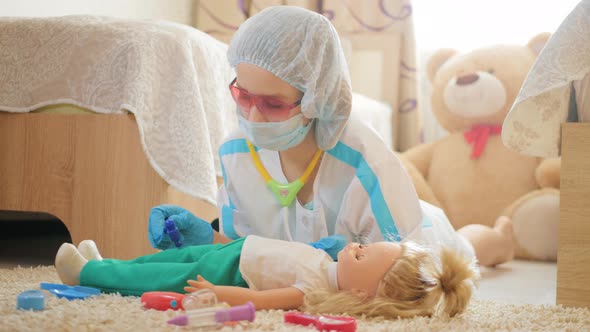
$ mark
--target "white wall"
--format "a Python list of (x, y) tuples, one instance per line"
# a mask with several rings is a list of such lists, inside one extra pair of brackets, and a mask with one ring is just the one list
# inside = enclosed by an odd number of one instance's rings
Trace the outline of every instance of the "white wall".
[(189, 25), (192, 23), (193, 0), (80, 0), (0, 0), (0, 16), (57, 16), (83, 14), (86, 15), (96, 15), (135, 19), (161, 19)]
[(420, 105), (423, 116), (423, 130), (425, 142), (431, 142), (447, 135), (446, 131), (442, 128), (432, 113), (430, 102), (431, 87), (425, 73), (426, 64), (430, 56), (438, 48), (452, 48), (461, 52), (465, 52), (484, 46), (498, 44), (515, 44), (524, 45), (537, 34), (543, 32), (554, 32), (565, 17), (570, 13), (580, 0), (474, 0), (416, 0), (412, 2), (418, 55), (421, 95)]
[(450, 47), (462, 51), (466, 51), (486, 45), (507, 43), (514, 44), (525, 44), (535, 35), (542, 32), (553, 32), (581, 0), (492, 0), (417, 0), (412, 2), (414, 13), (414, 20), (418, 48), (430, 50), (446, 47)]

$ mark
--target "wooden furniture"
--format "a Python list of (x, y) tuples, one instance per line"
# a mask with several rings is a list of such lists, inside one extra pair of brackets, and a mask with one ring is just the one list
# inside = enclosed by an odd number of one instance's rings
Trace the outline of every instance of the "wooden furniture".
[(561, 150), (562, 158), (561, 181), (560, 222), (559, 246), (557, 266), (557, 303), (568, 306), (581, 306), (590, 307), (590, 123), (567, 123), (562, 125), (562, 137)]
[(75, 245), (84, 238), (95, 240), (104, 257), (126, 259), (152, 252), (147, 236), (148, 217), (151, 207), (159, 204), (168, 203), (181, 205), (206, 220), (211, 220), (218, 214), (214, 206), (174, 190), (155, 172), (147, 160), (141, 144), (136, 121), (132, 115), (82, 114), (78, 115), (32, 113), (18, 114), (0, 112), (0, 210), (33, 211), (50, 213), (62, 221), (69, 231)]

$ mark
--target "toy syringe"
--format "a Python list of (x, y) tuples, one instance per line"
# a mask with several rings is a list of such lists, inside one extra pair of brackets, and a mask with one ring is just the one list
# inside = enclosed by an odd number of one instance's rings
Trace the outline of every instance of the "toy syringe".
[(164, 233), (169, 235), (171, 241), (175, 244), (176, 247), (182, 247), (184, 238), (177, 227), (173, 218), (169, 218), (165, 220)]
[(188, 325), (197, 327), (217, 325), (225, 322), (246, 320), (253, 321), (255, 316), (255, 309), (252, 302), (247, 302), (246, 304), (229, 308), (222, 308), (216, 307), (199, 309), (186, 311), (185, 314), (180, 315), (168, 320), (168, 323), (173, 325), (184, 326)]

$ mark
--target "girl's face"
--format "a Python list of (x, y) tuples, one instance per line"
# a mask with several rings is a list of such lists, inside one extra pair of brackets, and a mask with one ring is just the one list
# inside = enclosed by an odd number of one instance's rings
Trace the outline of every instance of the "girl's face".
[(361, 292), (365, 295), (371, 296), (375, 295), (378, 287), (386, 272), (390, 269), (394, 262), (401, 255), (401, 248), (400, 244), (391, 242), (378, 242), (366, 245), (355, 243), (351, 243), (338, 253), (337, 278), (340, 290), (347, 290), (355, 292)]
[[(267, 103), (270, 107), (266, 110), (260, 111), (254, 102), (249, 109), (239, 107), (242, 114), (247, 120), (254, 122), (277, 122), (284, 121), (301, 112), (301, 108), (299, 105), (286, 111), (279, 111), (273, 112), (272, 105), (277, 101), (288, 104), (294, 104), (301, 100), (303, 93), (286, 82), (280, 79), (270, 72), (259, 67), (248, 63), (241, 63), (237, 65), (237, 77), (235, 85), (250, 94), (259, 97), (270, 97)], [(304, 126), (311, 120), (305, 119)]]

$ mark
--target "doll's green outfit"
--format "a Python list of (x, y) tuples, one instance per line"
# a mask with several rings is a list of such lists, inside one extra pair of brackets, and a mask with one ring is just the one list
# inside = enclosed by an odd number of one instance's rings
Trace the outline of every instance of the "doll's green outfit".
[(199, 274), (214, 285), (237, 286), (259, 290), (283, 288), (293, 286), (305, 293), (310, 289), (323, 288), (337, 290), (336, 263), (322, 250), (314, 248), (306, 244), (269, 239), (256, 236), (248, 236), (226, 244), (219, 244), (192, 246), (176, 249), (172, 249), (126, 261), (113, 259), (91, 260), (82, 268), (80, 275), (80, 285), (98, 288), (103, 292), (139, 296), (148, 291), (169, 291), (183, 293), (188, 279), (195, 279)]

